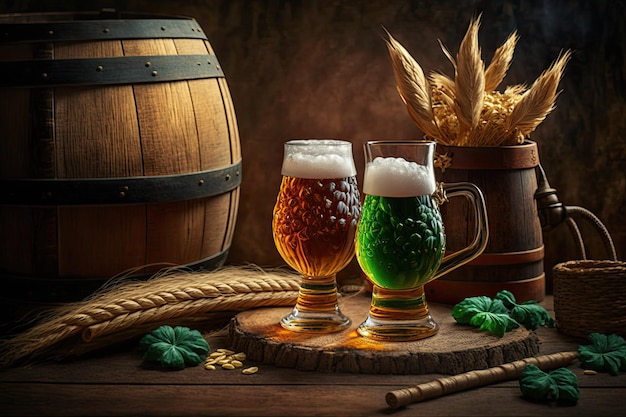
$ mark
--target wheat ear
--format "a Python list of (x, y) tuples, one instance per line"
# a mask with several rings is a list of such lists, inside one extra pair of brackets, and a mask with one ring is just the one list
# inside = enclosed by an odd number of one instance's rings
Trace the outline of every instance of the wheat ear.
[(446, 102), (448, 98), (452, 100), (454, 99), (454, 93), (455, 85), (453, 80), (444, 74), (436, 72), (432, 72), (429, 76), (430, 81), (432, 85), (438, 86), (442, 92), (446, 95)]
[(439, 131), (435, 123), (432, 109), (431, 90), (430, 84), (419, 64), (415, 61), (405, 48), (387, 32), (388, 38), (386, 42), (391, 59), (395, 79), (398, 91), (403, 101), (407, 107), (409, 114), (416, 124), (426, 135), (434, 138), (439, 136)]
[[(485, 71), (478, 42), (478, 31), (480, 24), (479, 18), (471, 21), (467, 31), (460, 45), (456, 61), (455, 88), (455, 111), (459, 120), (464, 128), (470, 131), (478, 125), (484, 101), (485, 83)], [(460, 132), (462, 136), (464, 132)]]
[(557, 92), (558, 85), (562, 77), (564, 69), (571, 56), (571, 51), (567, 51), (558, 57), (551, 67), (544, 71), (527, 91), (523, 95), (507, 119), (506, 124), (507, 131), (519, 130), (521, 134), (525, 136), (532, 132), (545, 118), (555, 107), (556, 98), (560, 92)]
[(499, 48), (497, 48), (491, 61), (485, 72), (485, 91), (490, 92), (496, 90), (506, 75), (512, 61), (514, 50), (519, 39), (516, 31), (514, 31)]

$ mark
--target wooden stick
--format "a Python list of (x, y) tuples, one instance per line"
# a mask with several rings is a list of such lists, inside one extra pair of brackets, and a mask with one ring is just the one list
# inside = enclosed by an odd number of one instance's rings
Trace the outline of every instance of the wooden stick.
[(527, 358), (486, 369), (472, 371), (448, 377), (439, 378), (433, 381), (386, 393), (386, 403), (393, 408), (398, 408), (409, 404), (443, 396), (448, 394), (512, 379), (519, 378), (523, 370), (527, 364), (533, 364), (544, 370), (554, 369), (565, 366), (578, 357), (578, 351), (570, 351), (535, 357)]

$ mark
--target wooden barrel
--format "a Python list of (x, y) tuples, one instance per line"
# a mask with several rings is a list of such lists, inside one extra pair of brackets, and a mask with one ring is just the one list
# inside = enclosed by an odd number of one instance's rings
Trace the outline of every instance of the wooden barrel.
[(192, 269), (212, 269), (225, 263), (234, 232), (242, 173), (240, 143), (234, 108), (225, 77), (205, 33), (192, 17), (163, 17), (107, 12), (0, 15), (0, 169), (0, 275), (3, 297), (44, 303), (67, 302), (83, 298), (111, 277), (129, 272), (146, 276), (168, 266), (186, 266)]
[[(528, 141), (518, 146), (486, 147), (471, 147), (437, 146), (436, 176), (438, 181), (449, 182), (469, 181), (477, 185), (483, 192), (489, 221), (489, 238), (485, 251), (471, 262), (428, 284), (426, 288), (428, 300), (452, 304), (457, 303), (467, 297), (482, 295), (493, 297), (498, 291), (506, 289), (512, 292), (518, 301), (533, 300), (541, 301), (545, 296), (544, 249), (542, 231), (534, 194), (537, 189), (537, 179), (535, 168), (540, 164), (536, 142)], [(465, 246), (473, 239), (475, 225), (469, 204), (463, 199), (455, 198), (441, 206), (446, 236), (446, 251), (455, 251)]]

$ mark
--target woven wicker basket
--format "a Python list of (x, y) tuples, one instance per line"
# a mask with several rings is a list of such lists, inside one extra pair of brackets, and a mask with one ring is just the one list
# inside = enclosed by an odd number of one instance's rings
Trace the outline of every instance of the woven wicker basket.
[(626, 338), (626, 263), (621, 261), (599, 260), (578, 260), (561, 263), (554, 266), (553, 271), (554, 303), (555, 318), (557, 327), (562, 333), (577, 337), (586, 338), (590, 333), (617, 334)]

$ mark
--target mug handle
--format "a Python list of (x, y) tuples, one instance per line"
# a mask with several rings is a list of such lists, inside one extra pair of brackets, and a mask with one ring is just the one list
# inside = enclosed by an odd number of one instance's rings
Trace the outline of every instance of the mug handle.
[(474, 240), (465, 248), (444, 257), (433, 279), (433, 280), (469, 262), (479, 256), (485, 250), (487, 243), (489, 234), (487, 213), (483, 195), (481, 191), (475, 184), (468, 182), (459, 182), (455, 183), (442, 184), (446, 198), (462, 196), (466, 197), (474, 209), (476, 227)]

